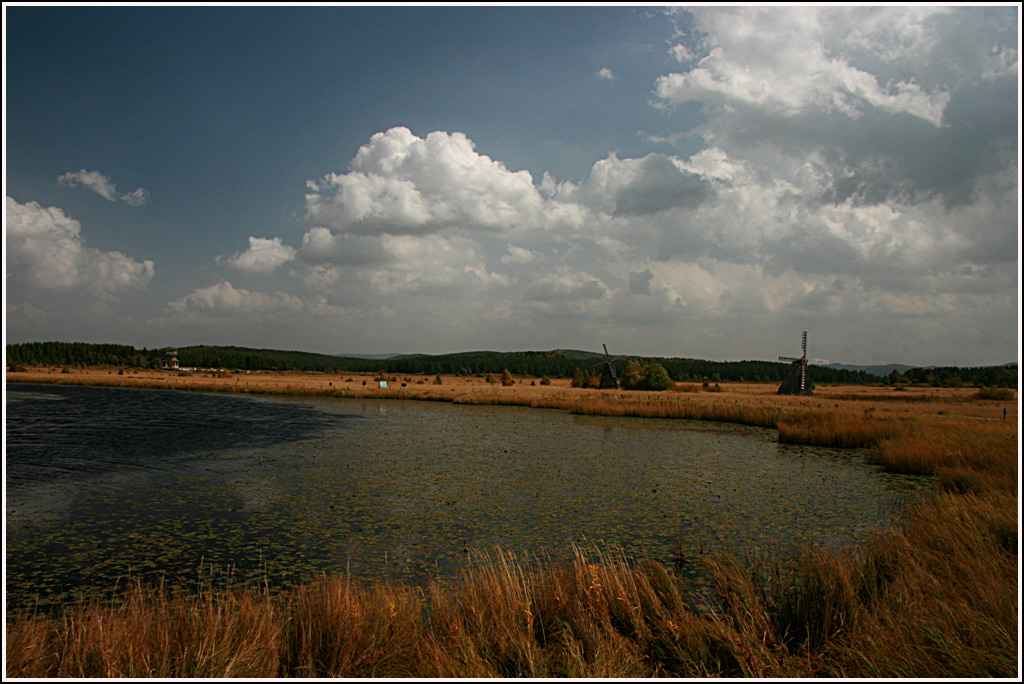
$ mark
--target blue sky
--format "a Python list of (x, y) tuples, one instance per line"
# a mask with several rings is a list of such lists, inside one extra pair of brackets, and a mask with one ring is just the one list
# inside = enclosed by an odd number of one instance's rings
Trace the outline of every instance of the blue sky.
[(985, 365), (1019, 358), (1019, 25), (1017, 7), (361, 7), (58, 7), (5, 5), (5, 334), (8, 342), (57, 339), (153, 346), (219, 344), (339, 353), (426, 352), (570, 348), (716, 359), (769, 359), (798, 352), (800, 330), (808, 330), (811, 355), (839, 362)]

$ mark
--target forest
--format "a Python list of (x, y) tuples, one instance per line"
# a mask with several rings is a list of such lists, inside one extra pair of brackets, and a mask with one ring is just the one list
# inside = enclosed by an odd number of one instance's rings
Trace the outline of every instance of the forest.
[[(578, 368), (588, 373), (601, 368), (605, 359), (603, 354), (576, 350), (505, 352), (481, 351), (431, 355), (421, 354), (397, 356), (385, 359), (370, 359), (303, 352), (224, 346), (192, 346), (176, 348), (181, 367), (214, 368), (241, 371), (296, 371), (332, 373), (365, 372), (472, 375), (480, 373), (502, 373), (505, 369), (518, 376), (570, 378)], [(7, 368), (40, 366), (160, 368), (164, 362), (161, 349), (139, 349), (126, 345), (73, 342), (32, 342), (6, 345)], [(882, 377), (860, 371), (812, 366), (812, 377), (816, 383), (960, 386), (1018, 387), (1016, 366), (916, 368)], [(769, 361), (714, 361), (684, 358), (626, 356), (615, 359), (616, 374), (621, 377), (632, 360), (660, 364), (674, 382), (781, 382), (789, 366), (785, 363)]]

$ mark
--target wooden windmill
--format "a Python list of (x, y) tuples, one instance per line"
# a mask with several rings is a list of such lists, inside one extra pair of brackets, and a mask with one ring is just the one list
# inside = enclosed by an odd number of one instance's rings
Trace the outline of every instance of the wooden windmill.
[(609, 354), (606, 344), (602, 344), (605, 355), (601, 374), (600, 389), (618, 389), (618, 381), (614, 365), (614, 362), (623, 357), (618, 357), (612, 358)]
[(813, 395), (813, 386), (808, 373), (808, 364), (825, 365), (829, 362), (822, 359), (807, 359), (807, 334), (805, 330), (802, 335), (802, 354), (800, 358), (788, 357), (779, 357), (779, 361), (788, 362), (791, 366), (778, 391), (779, 395)]

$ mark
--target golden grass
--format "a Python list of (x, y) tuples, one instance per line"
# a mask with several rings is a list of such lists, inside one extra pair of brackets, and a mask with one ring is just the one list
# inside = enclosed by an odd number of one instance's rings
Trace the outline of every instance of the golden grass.
[[(60, 616), (7, 615), (7, 676), (12, 677), (521, 677), (1019, 677), (1018, 624), (1018, 442), (1016, 402), (975, 400), (970, 389), (890, 392), (885, 388), (818, 388), (815, 397), (777, 397), (768, 386), (725, 386), (723, 393), (623, 393), (574, 390), (556, 380), (551, 386), (498, 388), (446, 377), (442, 386), (396, 388), (385, 396), (471, 403), (513, 404), (590, 414), (727, 421), (778, 428), (780, 441), (870, 447), (871, 458), (889, 470), (933, 475), (937, 492), (866, 544), (841, 554), (808, 548), (790, 560), (740, 561), (736, 556), (702, 556), (703, 573), (712, 590), (706, 596), (668, 567), (579, 550), (571, 564), (526, 563), (500, 551), (470, 567), (461, 581), (417, 589), (394, 583), (362, 583), (347, 577), (322, 577), (280, 593), (240, 588), (177, 595), (135, 585), (116, 601), (67, 606)], [(350, 382), (292, 377), (244, 387), (242, 378), (130, 379), (183, 389), (382, 397), (380, 389), (364, 389), (358, 375)], [(52, 378), (95, 384), (73, 373)], [(1005, 407), (1013, 422), (1000, 420)]]
[(844, 448), (866, 448), (874, 446), (897, 435), (902, 428), (901, 421), (893, 418), (875, 418), (873, 414), (859, 415), (845, 411), (835, 410), (806, 409), (789, 412), (778, 421), (779, 441), (783, 443), (806, 444), (821, 446)]

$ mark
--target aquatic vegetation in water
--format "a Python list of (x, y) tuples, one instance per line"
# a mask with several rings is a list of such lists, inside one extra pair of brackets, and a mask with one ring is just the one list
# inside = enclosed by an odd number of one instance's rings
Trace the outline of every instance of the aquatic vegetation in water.
[[(747, 427), (657, 420), (623, 420), (498, 407), (358, 401), (320, 402), (265, 402), (285, 408), (312, 408), (344, 418), (341, 422), (311, 421), (317, 431), (296, 442), (177, 455), (168, 463), (129, 470), (93, 483), (78, 481), (62, 486), (73, 495), (65, 509), (48, 511), (55, 524), (21, 510), (8, 517), (8, 600), (57, 602), (69, 592), (103, 592), (130, 578), (188, 588), (204, 575), (243, 583), (262, 578), (276, 587), (297, 584), (320, 572), (345, 572), (361, 578), (395, 578), (417, 582), (459, 573), (471, 552), (499, 547), (569, 558), (572, 545), (589, 540), (636, 557), (672, 562), (680, 533), (696, 557), (697, 547), (742, 549), (751, 543), (783, 552), (797, 542), (833, 547), (860, 541), (891, 518), (892, 507), (920, 484), (913, 478), (883, 474), (860, 453), (777, 444), (771, 432)], [(29, 499), (28, 489), (18, 489), (14, 501)]]

